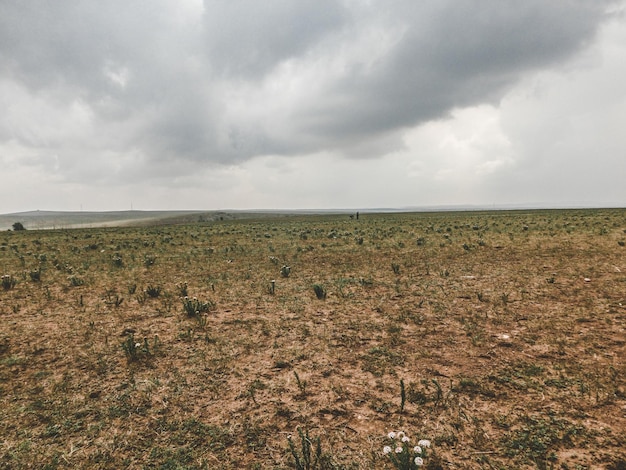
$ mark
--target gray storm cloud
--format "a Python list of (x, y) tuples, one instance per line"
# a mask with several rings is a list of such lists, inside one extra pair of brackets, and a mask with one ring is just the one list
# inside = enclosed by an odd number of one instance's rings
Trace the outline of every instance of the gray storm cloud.
[(400, 133), (408, 127), (445, 117), (455, 108), (496, 101), (527, 72), (562, 62), (588, 44), (607, 15), (608, 2), (575, 0), (547, 2), (543, 0), (482, 2), (461, 0), (367, 2), (346, 0), (302, 0), (171, 2), (161, 0), (129, 2), (115, 1), (14, 2), (0, 0), (0, 99), (5, 113), (0, 120), (0, 138), (24, 149), (32, 165), (52, 165), (69, 180), (90, 171), (93, 179), (112, 172), (115, 177), (193, 172), (193, 166), (184, 162), (235, 163), (261, 155), (298, 155), (325, 152), (356, 158), (382, 156), (403, 146)]

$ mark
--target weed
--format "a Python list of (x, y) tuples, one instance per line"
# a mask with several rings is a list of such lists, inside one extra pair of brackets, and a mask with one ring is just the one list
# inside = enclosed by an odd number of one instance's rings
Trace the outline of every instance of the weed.
[(380, 377), (386, 373), (395, 374), (394, 366), (398, 366), (404, 363), (403, 357), (383, 346), (371, 348), (366, 355), (362, 356), (363, 364), (363, 370), (371, 373), (375, 376)]
[(16, 284), (16, 282), (12, 275), (3, 275), (1, 278), (1, 283), (4, 290), (9, 290), (14, 288)]
[(303, 432), (301, 428), (297, 428), (298, 433), (300, 440), (299, 450), (294, 443), (291, 436), (288, 437), (288, 444), (290, 453), (293, 460), (295, 470), (333, 470), (338, 468), (331, 455), (322, 451), (321, 440), (319, 436), (312, 439), (307, 428)]
[(289, 276), (291, 272), (291, 267), (286, 265), (283, 265), (280, 270), (281, 276), (286, 278), (289, 277)]
[(313, 289), (318, 300), (325, 300), (327, 295), (326, 291), (322, 285), (318, 284), (313, 284)]
[(198, 326), (201, 330), (205, 330), (207, 328), (208, 322), (208, 315), (204, 314), (197, 314), (195, 318), (196, 318), (198, 325)]
[(152, 357), (159, 345), (158, 336), (155, 336), (152, 344), (152, 348), (150, 347), (150, 343), (147, 338), (144, 338), (143, 342), (136, 342), (133, 332), (127, 336), (126, 340), (121, 343), (121, 346), (129, 362), (133, 362)]
[(41, 267), (37, 268), (39, 269), (29, 271), (29, 276), (32, 282), (40, 282), (41, 280)]
[[(113, 306), (117, 308), (123, 303), (124, 299), (124, 298), (119, 295), (118, 293), (113, 290), (107, 290), (104, 297), (104, 302), (106, 305)], [(81, 297), (81, 305), (82, 303), (82, 295)]]
[(503, 444), (507, 450), (507, 455), (512, 456), (520, 456), (531, 459), (540, 469), (545, 469), (549, 468), (548, 462), (556, 460), (556, 458), (552, 451), (559, 443), (570, 444), (573, 436), (583, 433), (585, 428), (573, 425), (564, 419), (558, 419), (550, 415), (547, 419), (528, 416), (523, 418), (523, 423), (522, 427), (507, 434), (503, 440)]
[(188, 286), (187, 282), (180, 282), (182, 283), (177, 283), (176, 286), (178, 296), (183, 297), (188, 297)]
[(146, 295), (151, 298), (157, 298), (161, 295), (162, 288), (159, 286), (148, 285), (145, 291)]
[(68, 281), (69, 280), (71, 286), (76, 287), (84, 285), (84, 279), (81, 278), (81, 277), (74, 275), (72, 275), (68, 277)]
[(255, 379), (248, 387), (247, 394), (252, 400), (255, 404), (258, 404), (256, 400), (256, 391), (258, 390), (262, 390), (267, 388), (267, 385), (262, 381), (258, 379)]
[(119, 254), (114, 254), (111, 259), (114, 267), (121, 268), (124, 266), (123, 257)]
[(419, 440), (415, 446), (412, 446), (410, 437), (400, 430), (399, 432), (390, 432), (387, 436), (387, 444), (383, 448), (383, 453), (389, 459), (396, 469), (401, 470), (414, 470), (424, 465), (428, 450), (431, 445), (430, 441), (425, 439)]
[(208, 301), (204, 302), (199, 300), (195, 297), (192, 298), (186, 297), (183, 300), (183, 310), (189, 318), (198, 317), (202, 314), (208, 312), (216, 306), (212, 301)]
[(300, 392), (299, 397), (305, 397), (307, 394), (306, 387), (308, 382), (301, 380), (297, 372), (294, 369), (293, 373), (295, 377), (298, 388)]
[(421, 388), (417, 388), (417, 384), (410, 382), (405, 392), (406, 394), (406, 400), (410, 403), (418, 405), (424, 405), (430, 401), (427, 391)]

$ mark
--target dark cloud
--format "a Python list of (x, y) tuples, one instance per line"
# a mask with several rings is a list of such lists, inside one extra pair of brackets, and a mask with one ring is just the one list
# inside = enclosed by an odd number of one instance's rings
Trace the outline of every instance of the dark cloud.
[(347, 11), (340, 1), (332, 0), (302, 0), (295, 2), (288, 0), (272, 0), (260, 2), (253, 0), (225, 1), (221, 0), (206, 0), (205, 7), (203, 40), (206, 42), (207, 58), (214, 72), (221, 75), (246, 80), (255, 79), (272, 70), (279, 62), (304, 55), (321, 40), (336, 29), (341, 28), (348, 19)]
[[(192, 166), (164, 164), (173, 160), (229, 163), (269, 154), (296, 155), (323, 151), (358, 157), (377, 157), (402, 146), (402, 129), (446, 116), (453, 108), (496, 101), (527, 72), (563, 61), (590, 42), (604, 18), (608, 2), (577, 0), (548, 2), (544, 0), (483, 2), (469, 0), (368, 2), (329, 0), (247, 0), (191, 2), (143, 1), (81, 1), (49, 2), (41, 0), (25, 2), (0, 1), (0, 80), (13, 83), (34, 97), (43, 97), (58, 130), (47, 130), (48, 139), (33, 138), (41, 128), (16, 129), (28, 123), (4, 125), (0, 133), (46, 155), (57, 155), (62, 168), (87, 148), (90, 154), (79, 158), (96, 159), (107, 153), (112, 168), (125, 165), (124, 151), (140, 156), (145, 165), (162, 166), (164, 172), (189, 172)], [(88, 120), (65, 123), (59, 118), (76, 102), (87, 109)], [(1, 99), (12, 110), (21, 106), (16, 97), (6, 96)]]
[(404, 31), (397, 44), (370, 73), (364, 74), (358, 69), (334, 83), (331, 95), (342, 96), (341, 104), (322, 101), (316, 109), (306, 109), (301, 112), (330, 116), (335, 119), (321, 119), (317, 132), (324, 135), (361, 137), (446, 116), (451, 109), (499, 99), (505, 89), (516, 83), (522, 74), (567, 58), (591, 40), (603, 16), (606, 5), (602, 2), (546, 2), (538, 0), (521, 3), (503, 2), (489, 3), (470, 1), (409, 3), (401, 5), (393, 22), (386, 27)]

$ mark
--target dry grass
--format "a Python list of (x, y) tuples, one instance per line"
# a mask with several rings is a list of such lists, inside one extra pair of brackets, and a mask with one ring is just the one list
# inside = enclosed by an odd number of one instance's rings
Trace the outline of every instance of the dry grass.
[[(499, 468), (626, 469), (626, 246), (626, 212), (622, 210), (364, 215), (358, 221), (334, 215), (222, 222), (182, 226), (0, 233), (0, 272), (16, 282), (0, 289), (0, 468), (288, 468), (294, 466), (287, 438), (300, 428), (319, 438), (325, 457), (318, 468), (391, 468), (381, 453), (387, 432), (398, 428), (434, 442), (427, 468)], [(184, 310), (184, 296), (197, 297), (198, 312)], [(405, 402), (402, 411), (400, 380), (405, 384)]]

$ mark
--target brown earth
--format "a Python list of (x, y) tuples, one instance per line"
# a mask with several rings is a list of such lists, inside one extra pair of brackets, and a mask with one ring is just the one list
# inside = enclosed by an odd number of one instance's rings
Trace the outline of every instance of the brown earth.
[[(0, 292), (0, 467), (14, 468), (295, 468), (288, 436), (301, 454), (299, 429), (319, 439), (325, 458), (315, 468), (393, 468), (382, 452), (389, 430), (404, 430), (415, 442), (423, 437), (432, 441), (426, 468), (504, 468), (626, 469), (626, 232), (625, 210), (557, 211), (363, 215), (360, 220), (331, 216), (229, 221), (179, 226), (0, 233), (0, 274), (8, 275)], [(199, 314), (184, 312), (185, 295), (198, 298)], [(321, 286), (327, 297), (318, 300), (313, 285)]]

